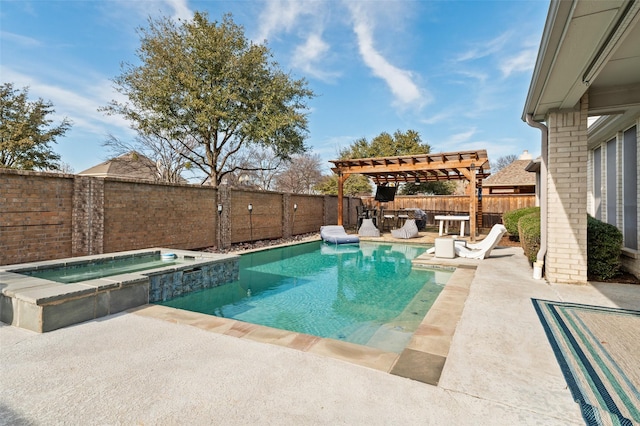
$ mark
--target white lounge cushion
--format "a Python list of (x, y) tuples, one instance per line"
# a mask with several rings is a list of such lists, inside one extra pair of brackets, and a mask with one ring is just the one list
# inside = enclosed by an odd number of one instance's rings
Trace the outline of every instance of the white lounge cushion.
[(506, 227), (502, 224), (495, 224), (492, 228), (489, 233), (482, 241), (475, 243), (467, 243), (465, 247), (472, 249), (483, 249), (491, 246), (496, 238), (498, 242), (502, 239), (502, 237), (506, 232)]
[(335, 244), (342, 244), (359, 243), (359, 237), (355, 235), (350, 235), (346, 233), (343, 226), (339, 225), (328, 225), (326, 226), (322, 226), (320, 229), (321, 238), (325, 241)]
[[(477, 243), (470, 243), (459, 240), (455, 242), (456, 254), (461, 257), (483, 259), (489, 256), (492, 250), (500, 241), (506, 232), (506, 228), (501, 224), (495, 224), (492, 228), (487, 236), (481, 241)], [(426, 251), (430, 254), (435, 253), (435, 246)]]
[(463, 245), (455, 244), (454, 248), (457, 255), (465, 258), (480, 259), (484, 259), (490, 256), (491, 252), (498, 244), (506, 232), (506, 229), (503, 225), (497, 224), (492, 229), (485, 239), (478, 243), (470, 244), (466, 247)]

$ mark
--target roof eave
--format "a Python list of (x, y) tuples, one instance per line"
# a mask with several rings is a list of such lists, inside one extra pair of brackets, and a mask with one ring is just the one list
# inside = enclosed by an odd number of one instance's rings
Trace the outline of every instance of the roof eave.
[(524, 169), (528, 172), (539, 172), (541, 168), (541, 159), (540, 157), (531, 161)]
[(546, 110), (542, 112), (538, 108), (542, 94), (549, 78), (555, 61), (555, 57), (558, 51), (574, 8), (574, 4), (575, 0), (569, 1), (552, 0), (550, 3), (538, 53), (522, 116), (522, 120), (526, 122), (526, 116), (531, 114), (535, 121), (544, 121), (546, 118)]
[(530, 114), (535, 121), (545, 121), (549, 111), (575, 109), (585, 92), (589, 91), (589, 115), (598, 115), (619, 113), (640, 104), (640, 83), (634, 70), (637, 65), (637, 44), (640, 36), (634, 31), (640, 19), (640, 2), (632, 0), (610, 0), (606, 2), (589, 2), (578, 0), (551, 0), (538, 55), (522, 116), (523, 121)]

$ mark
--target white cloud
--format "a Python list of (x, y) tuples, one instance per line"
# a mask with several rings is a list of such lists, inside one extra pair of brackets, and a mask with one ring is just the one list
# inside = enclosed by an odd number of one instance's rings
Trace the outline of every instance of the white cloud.
[(292, 60), (292, 65), (308, 74), (321, 80), (327, 81), (338, 76), (340, 73), (324, 71), (320, 66), (320, 64), (326, 56), (330, 49), (328, 44), (322, 39), (320, 34), (310, 34), (305, 43), (297, 46), (294, 52)]
[(477, 131), (475, 127), (463, 132), (454, 134), (449, 136), (446, 140), (442, 141), (443, 146), (452, 147), (457, 147), (465, 143), (469, 142), (469, 141)]
[(299, 15), (312, 12), (308, 6), (314, 4), (309, 2), (302, 2), (295, 0), (270, 0), (265, 2), (266, 7), (262, 12), (259, 19), (260, 25), (256, 39), (260, 43), (265, 40), (269, 39), (271, 35), (280, 32), (288, 32), (295, 26)]
[(122, 28), (133, 30), (141, 24), (146, 27), (146, 24), (140, 20), (145, 20), (150, 17), (157, 17), (164, 16), (169, 17), (175, 21), (180, 19), (190, 21), (193, 17), (193, 11), (189, 8), (187, 0), (154, 0), (142, 1), (120, 0), (112, 0), (108, 2), (95, 2), (97, 7), (103, 12), (104, 19), (117, 26), (119, 32)]
[(508, 31), (491, 40), (477, 44), (467, 51), (459, 55), (456, 59), (456, 61), (461, 62), (474, 60), (489, 56), (502, 50), (512, 37), (512, 31)]
[(9, 41), (27, 47), (32, 47), (41, 45), (40, 41), (36, 39), (18, 34), (13, 33), (4, 31), (0, 31), (0, 39)]
[(528, 49), (523, 49), (515, 55), (507, 58), (502, 61), (499, 67), (504, 77), (508, 77), (515, 72), (526, 72), (532, 70), (535, 64), (537, 53), (537, 48), (530, 48)]
[(421, 89), (414, 80), (415, 76), (412, 72), (401, 69), (393, 65), (379, 52), (375, 49), (373, 38), (373, 29), (374, 25), (366, 19), (366, 13), (363, 13), (359, 8), (351, 7), (354, 23), (354, 31), (357, 37), (358, 45), (361, 56), (365, 64), (373, 71), (374, 75), (385, 81), (396, 99), (396, 103), (400, 106), (416, 106), (421, 107), (431, 101), (431, 96)]
[(324, 11), (322, 2), (302, 2), (294, 0), (272, 0), (264, 2), (265, 7), (261, 12), (258, 20), (260, 24), (254, 40), (259, 43), (266, 41), (272, 42), (277, 39), (279, 33), (294, 33), (290, 40), (304, 40), (293, 49), (291, 61), (291, 65), (309, 75), (324, 81), (328, 81), (338, 76), (339, 73), (326, 71), (326, 59), (332, 47), (323, 39), (324, 26), (323, 21)]
[[(524, 72), (532, 70), (535, 63), (537, 51), (537, 46), (528, 41), (524, 45), (514, 46), (514, 41), (519, 41), (513, 37), (514, 31), (509, 30), (487, 42), (479, 43), (467, 51), (459, 55), (454, 61), (459, 62), (472, 61), (490, 56), (496, 56), (498, 65), (503, 77), (508, 77), (515, 72)], [(472, 73), (467, 71), (468, 76), (475, 77), (484, 81), (487, 77), (487, 74), (476, 71)], [(471, 74), (478, 74), (475, 76)]]
[[(531, 41), (522, 42), (522, 40), (512, 36), (515, 31), (508, 30), (482, 46), (486, 46), (483, 51), (479, 48), (470, 50), (456, 59), (452, 73), (458, 78), (452, 79), (451, 83), (465, 87), (465, 108), (459, 111), (459, 116), (473, 120), (488, 117), (490, 112), (495, 114), (496, 110), (504, 110), (516, 100), (519, 92), (514, 91), (516, 81), (507, 81), (508, 77), (514, 74), (531, 70), (535, 61), (536, 50)], [(485, 60), (479, 60), (486, 56), (491, 56)]]
[(167, 4), (173, 11), (172, 19), (176, 20), (180, 19), (188, 21), (193, 18), (193, 12), (189, 8), (186, 0), (165, 0)]
[[(483, 84), (489, 79), (488, 73), (481, 71), (477, 69), (473, 70), (468, 70), (457, 69), (455, 73), (461, 75), (470, 79), (476, 80), (478, 83)], [(463, 83), (468, 84), (466, 81)]]
[(119, 116), (107, 116), (103, 113), (98, 111), (99, 107), (106, 106), (111, 99), (116, 98), (123, 100), (118, 93), (111, 88), (111, 82), (107, 80), (98, 81), (94, 80), (82, 82), (77, 79), (75, 81), (78, 87), (71, 89), (43, 82), (35, 77), (17, 72), (5, 66), (0, 66), (0, 72), (8, 81), (12, 81), (15, 88), (29, 87), (29, 99), (34, 100), (41, 97), (44, 101), (50, 101), (56, 113), (51, 116), (56, 120), (60, 120), (65, 117), (72, 121), (74, 128), (107, 135), (112, 129), (129, 130), (129, 124)]
[[(264, 3), (265, 7), (260, 14), (257, 41), (269, 40), (276, 37), (279, 33), (295, 33), (305, 41), (293, 50), (292, 65), (309, 75), (325, 81), (337, 77), (340, 73), (326, 70), (331, 47), (323, 37), (325, 15), (329, 13), (340, 14), (339, 8), (326, 9), (338, 4), (320, 2), (289, 0), (269, 0)], [(363, 3), (345, 2), (344, 4), (351, 13), (359, 51), (364, 62), (372, 71), (375, 76), (383, 80), (392, 92), (396, 105), (402, 107), (421, 107), (431, 101), (431, 96), (416, 83), (416, 76), (413, 72), (394, 66), (375, 48), (373, 37), (374, 20), (367, 16), (375, 16), (388, 18), (395, 13), (388, 8), (403, 10), (401, 3), (386, 3), (384, 8), (375, 3)], [(340, 21), (340, 17), (330, 20), (334, 24)]]
[(421, 123), (430, 125), (439, 123), (444, 121), (455, 115), (451, 112), (442, 112), (438, 114), (430, 115), (429, 117), (421, 119), (420, 121)]

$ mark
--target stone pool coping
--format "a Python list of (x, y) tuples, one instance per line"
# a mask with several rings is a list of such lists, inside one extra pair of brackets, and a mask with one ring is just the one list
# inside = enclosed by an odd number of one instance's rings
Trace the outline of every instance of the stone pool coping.
[[(0, 267), (0, 322), (38, 332), (45, 332), (81, 322), (105, 316), (149, 303), (151, 276), (185, 271), (208, 265), (239, 260), (239, 256), (232, 254), (221, 254), (162, 248), (149, 248), (137, 250), (9, 265)], [(47, 269), (60, 266), (80, 265), (103, 260), (126, 258), (157, 253), (174, 253), (179, 258), (189, 257), (190, 263), (174, 264), (137, 272), (126, 273), (69, 284), (62, 283), (22, 274), (21, 272)]]
[(128, 312), (143, 316), (194, 327), (211, 332), (280, 346), (333, 358), (433, 385), (437, 385), (444, 367), (453, 337), (462, 313), (477, 266), (466, 259), (457, 259), (444, 264), (423, 255), (413, 260), (414, 267), (454, 269), (453, 273), (405, 348), (400, 354), (342, 341), (283, 330), (205, 314), (159, 305), (149, 305), (131, 309)]

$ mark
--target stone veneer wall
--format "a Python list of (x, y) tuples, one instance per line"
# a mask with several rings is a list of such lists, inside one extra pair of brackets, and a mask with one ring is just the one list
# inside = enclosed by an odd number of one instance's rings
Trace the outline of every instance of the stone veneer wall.
[(73, 198), (73, 220), (72, 233), (73, 237), (72, 242), (72, 256), (78, 256), (103, 253), (104, 242), (103, 238), (104, 234), (104, 180), (81, 176), (74, 177)]
[(200, 265), (196, 268), (189, 270), (182, 270), (171, 273), (162, 273), (155, 275), (149, 275), (150, 280), (149, 289), (149, 302), (152, 303), (160, 301), (165, 301), (191, 292), (205, 289), (236, 281), (239, 276), (239, 264), (238, 259), (232, 259), (228, 261), (220, 261), (214, 264)]
[(548, 246), (545, 265), (545, 274), (549, 281), (563, 283), (587, 283), (587, 168), (588, 163), (587, 136), (587, 118), (588, 96), (584, 95), (577, 110), (551, 112), (547, 120), (549, 131), (548, 158)]

